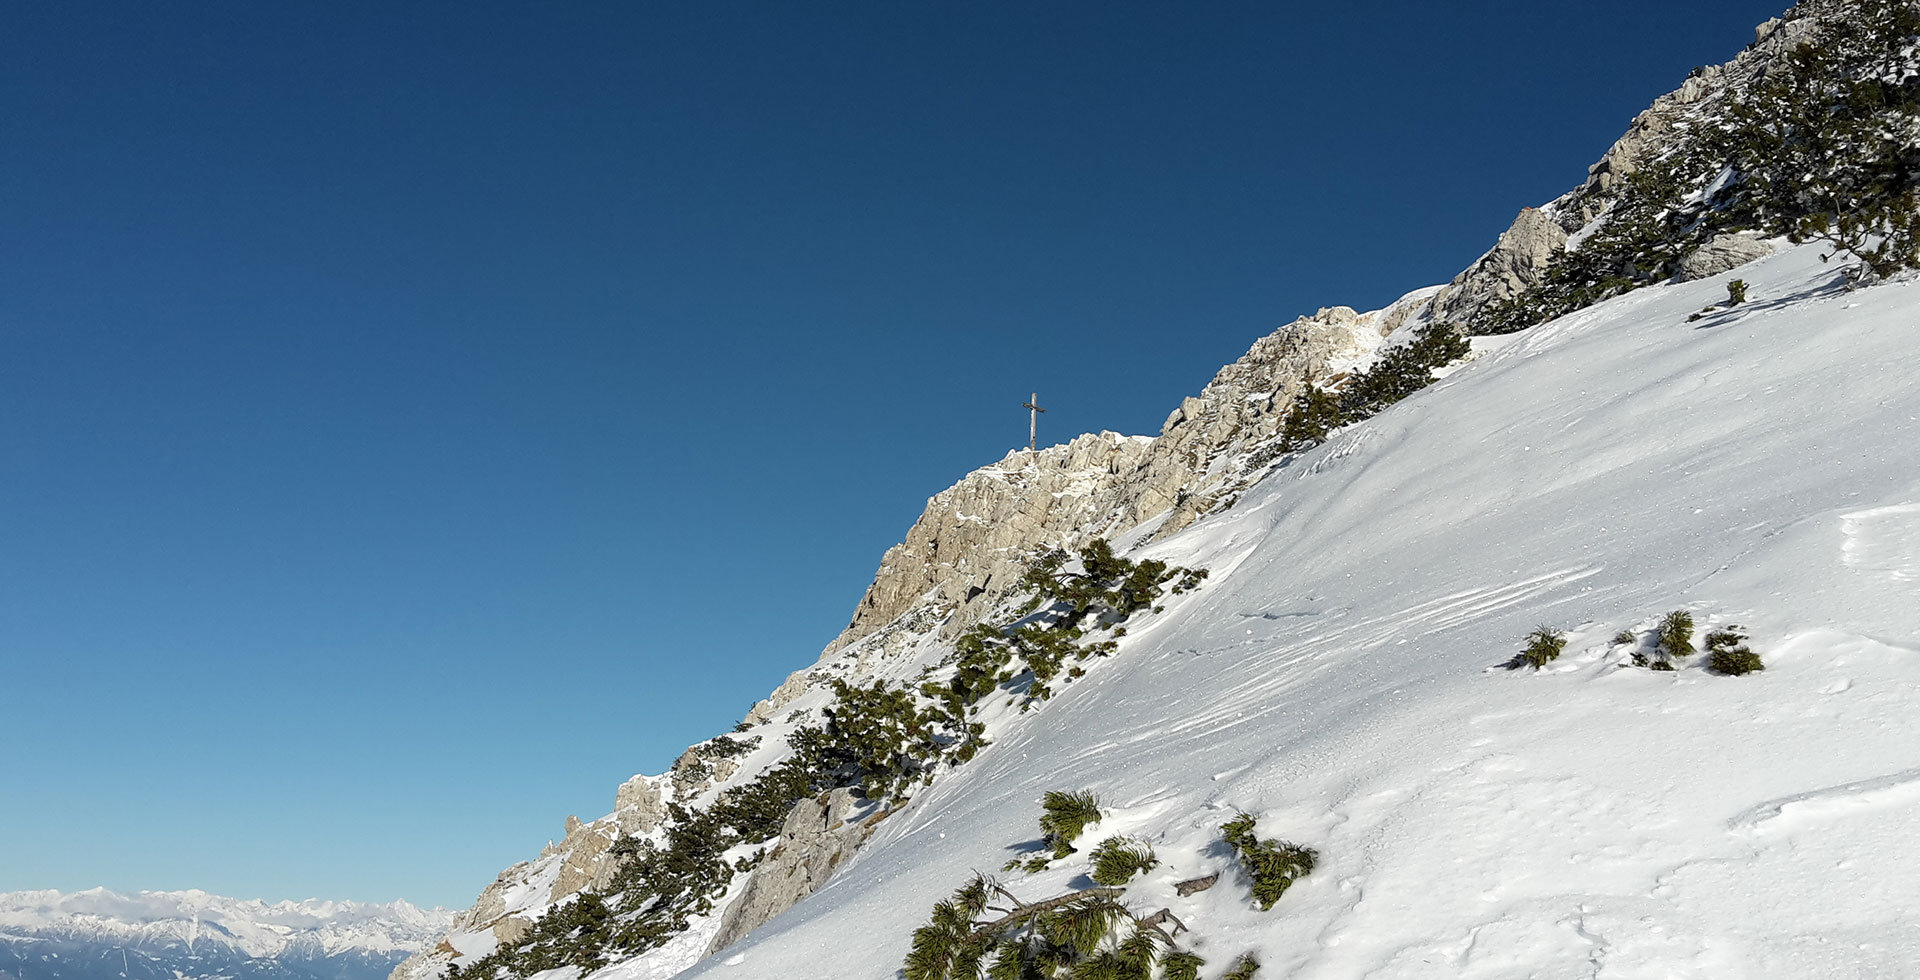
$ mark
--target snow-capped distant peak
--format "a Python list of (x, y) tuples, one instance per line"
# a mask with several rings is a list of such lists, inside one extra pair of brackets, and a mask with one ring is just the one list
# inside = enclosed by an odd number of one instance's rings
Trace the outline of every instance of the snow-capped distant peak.
[(355, 951), (385, 954), (412, 951), (448, 926), (453, 914), (444, 909), (422, 909), (402, 900), (384, 904), (310, 899), (301, 902), (227, 898), (198, 890), (122, 894), (98, 887), (71, 893), (43, 890), (0, 893), (0, 930), (16, 935), (89, 941), (177, 941), (191, 947), (212, 943), (253, 958), (278, 956), (297, 946), (304, 952), (326, 955)]

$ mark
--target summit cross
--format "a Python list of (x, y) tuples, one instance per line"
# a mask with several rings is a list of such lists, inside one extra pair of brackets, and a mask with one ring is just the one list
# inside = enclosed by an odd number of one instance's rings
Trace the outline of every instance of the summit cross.
[(1029, 444), (1030, 462), (1035, 450), (1035, 446), (1037, 438), (1037, 415), (1047, 410), (1037, 405), (1037, 393), (1033, 393), (1028, 403), (1023, 403), (1022, 407), (1028, 409), (1030, 413), (1030, 433)]

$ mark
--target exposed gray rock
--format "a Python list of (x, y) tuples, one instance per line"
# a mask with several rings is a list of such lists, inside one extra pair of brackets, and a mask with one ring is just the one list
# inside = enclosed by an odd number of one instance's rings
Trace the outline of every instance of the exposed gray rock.
[(1518, 294), (1539, 282), (1552, 258), (1564, 249), (1569, 236), (1549, 211), (1529, 208), (1522, 211), (1490, 250), (1437, 294), (1432, 302), (1430, 318), (1433, 322), (1470, 322), (1476, 314), (1490, 305)]
[(776, 712), (807, 689), (807, 672), (803, 670), (790, 674), (782, 684), (766, 698), (755, 704), (749, 711), (744, 720), (751, 725), (761, 724), (773, 719)]
[(518, 942), (531, 933), (534, 924), (531, 920), (518, 916), (505, 916), (493, 924), (492, 931), (498, 943), (505, 945), (511, 945)]
[(1774, 253), (1774, 246), (1756, 235), (1746, 234), (1723, 235), (1718, 236), (1685, 257), (1681, 262), (1680, 281), (1690, 281), (1712, 277)]
[(568, 837), (561, 866), (548, 895), (549, 903), (558, 902), (577, 894), (599, 878), (608, 877), (613, 866), (617, 866), (617, 861), (609, 853), (617, 831), (612, 821), (601, 820), (589, 825), (582, 825)]
[(849, 822), (856, 810), (850, 789), (842, 788), (814, 799), (800, 801), (786, 818), (776, 847), (751, 874), (739, 897), (727, 907), (718, 930), (708, 948), (707, 956), (724, 949), (819, 888), (873, 831), (880, 816), (872, 814), (863, 820)]
[(638, 774), (622, 784), (616, 792), (615, 810), (613, 814), (621, 836), (637, 836), (646, 834), (656, 828), (666, 815), (666, 804), (659, 789), (651, 777)]

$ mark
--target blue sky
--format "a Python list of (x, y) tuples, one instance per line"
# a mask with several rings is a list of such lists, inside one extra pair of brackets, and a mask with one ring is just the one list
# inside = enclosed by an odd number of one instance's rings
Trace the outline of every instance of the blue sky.
[(394, 899), (462, 906), (503, 866), (532, 856), (568, 814), (600, 815), (627, 774), (662, 770), (687, 743), (720, 732), (834, 636), (927, 497), (1025, 440), (1027, 393), (1041, 393), (1044, 442), (1098, 429), (1153, 434), (1170, 409), (1272, 327), (1327, 304), (1372, 308), (1464, 268), (1522, 208), (1571, 188), (1641, 108), (1699, 64), (1729, 59), (1780, 1), (1610, 4), (1188, 3), (74, 4), (14, 3), (0, 51), (0, 799), (0, 888), (201, 888), (245, 897)]

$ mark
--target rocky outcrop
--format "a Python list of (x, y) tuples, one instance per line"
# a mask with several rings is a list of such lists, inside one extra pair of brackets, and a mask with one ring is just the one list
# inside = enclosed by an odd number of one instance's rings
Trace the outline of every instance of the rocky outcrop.
[(1719, 235), (1684, 258), (1681, 263), (1679, 277), (1680, 281), (1691, 281), (1718, 275), (1774, 253), (1775, 247), (1755, 234), (1735, 234), (1731, 235)]
[(1105, 431), (1033, 453), (1018, 449), (933, 497), (902, 543), (889, 549), (847, 629), (822, 655), (825, 660), (913, 609), (935, 609), (948, 635), (977, 623), (1015, 585), (1031, 555), (1050, 548), (1070, 548), (1155, 521), (1154, 534), (1171, 534), (1232, 497), (1258, 469), (1247, 465), (1246, 452), (1277, 435), (1294, 398), (1309, 386), (1366, 364), (1390, 330), (1408, 322), (1431, 295), (1423, 290), (1382, 311), (1362, 314), (1344, 306), (1324, 309), (1270, 333), (1168, 416), (1157, 438), (1127, 437)]
[(1436, 322), (1467, 322), (1479, 311), (1492, 304), (1519, 294), (1539, 282), (1552, 258), (1565, 249), (1569, 236), (1550, 212), (1527, 207), (1497, 240), (1495, 246), (1451, 282), (1433, 299), (1430, 317)]
[(871, 836), (883, 813), (858, 814), (851, 789), (842, 788), (796, 805), (783, 824), (779, 844), (750, 875), (738, 898), (728, 905), (717, 931), (708, 948), (708, 955), (730, 946), (822, 886), (848, 857)]

